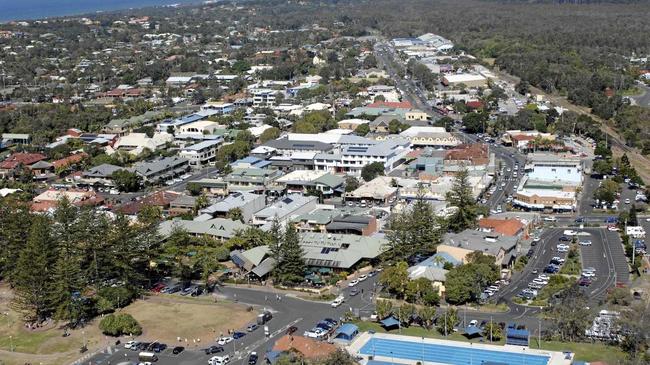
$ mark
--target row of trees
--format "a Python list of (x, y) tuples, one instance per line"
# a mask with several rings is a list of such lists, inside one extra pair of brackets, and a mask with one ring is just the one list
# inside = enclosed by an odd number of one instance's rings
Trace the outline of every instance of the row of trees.
[[(0, 216), (0, 275), (11, 283), (15, 291), (13, 305), (27, 321), (41, 321), (49, 317), (70, 321), (73, 325), (94, 315), (128, 304), (139, 287), (153, 278), (158, 271), (151, 264), (152, 254), (159, 241), (154, 224), (132, 224), (128, 217), (118, 216), (113, 220), (89, 210), (80, 210), (65, 199), (60, 202), (52, 217), (30, 214), (28, 204), (5, 197), (0, 205), (2, 212)], [(120, 300), (115, 300), (115, 290), (105, 288), (115, 283), (125, 289)], [(90, 288), (99, 295), (88, 295)]]

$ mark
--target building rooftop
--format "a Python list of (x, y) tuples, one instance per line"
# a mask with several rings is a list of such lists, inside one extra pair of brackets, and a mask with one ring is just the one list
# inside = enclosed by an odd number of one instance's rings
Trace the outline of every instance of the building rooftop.
[(325, 267), (347, 269), (353, 266), (362, 259), (373, 259), (380, 255), (387, 247), (387, 239), (373, 236), (366, 236), (339, 234), (317, 233), (300, 233), (301, 241), (301, 246), (305, 254), (305, 261), (308, 266)]
[(304, 206), (304, 205), (317, 200), (319, 198), (312, 196), (305, 196), (298, 194), (290, 194), (280, 200), (256, 213), (255, 216), (259, 218), (271, 218), (276, 216), (281, 218), (286, 216), (300, 207)]
[(506, 236), (496, 233), (490, 233), (474, 230), (466, 230), (458, 233), (448, 233), (444, 235), (443, 240), (441, 244), (446, 246), (457, 247), (473, 251), (479, 251), (489, 255), (496, 256), (502, 248), (507, 252), (513, 249), (517, 245), (518, 237)]
[(212, 214), (219, 212), (226, 213), (232, 209), (241, 207), (257, 199), (264, 198), (264, 196), (262, 195), (252, 193), (243, 191), (232, 193), (222, 200), (205, 208), (201, 210), (201, 213), (205, 213)]
[(233, 237), (238, 230), (246, 229), (248, 226), (240, 222), (222, 218), (216, 218), (205, 221), (196, 221), (182, 220), (178, 219), (165, 221), (160, 224), (158, 231), (164, 237), (168, 237), (172, 233), (174, 229), (184, 229), (189, 233), (195, 235), (205, 235), (227, 239)]
[(498, 219), (490, 217), (486, 218), (483, 218), (478, 221), (479, 228), (490, 230), (494, 232), (508, 236), (515, 236), (521, 232), (524, 227), (523, 223), (517, 219)]
[(221, 144), (224, 141), (221, 139), (217, 140), (210, 140), (201, 142), (193, 145), (187, 146), (183, 148), (183, 151), (200, 151), (206, 148), (215, 147)]

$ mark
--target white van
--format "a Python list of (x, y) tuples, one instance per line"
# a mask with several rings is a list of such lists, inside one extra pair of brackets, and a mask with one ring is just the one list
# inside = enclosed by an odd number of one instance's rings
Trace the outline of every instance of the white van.
[(335, 308), (343, 304), (344, 300), (344, 297), (342, 296), (338, 296), (331, 304), (331, 306)]
[(157, 356), (155, 353), (151, 352), (140, 352), (138, 355), (138, 357), (139, 361), (144, 362), (154, 362), (158, 360)]

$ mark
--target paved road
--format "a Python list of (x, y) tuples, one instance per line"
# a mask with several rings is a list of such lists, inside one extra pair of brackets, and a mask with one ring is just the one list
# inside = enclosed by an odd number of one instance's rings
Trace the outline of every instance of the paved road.
[(643, 107), (650, 107), (650, 87), (642, 83), (637, 83), (637, 87), (641, 90), (641, 94), (629, 97), (633, 100), (634, 105), (642, 106)]

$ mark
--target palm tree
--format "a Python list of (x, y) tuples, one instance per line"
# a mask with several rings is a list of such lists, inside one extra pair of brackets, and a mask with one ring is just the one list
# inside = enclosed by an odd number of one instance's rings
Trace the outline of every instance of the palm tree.
[(435, 315), (436, 315), (436, 308), (432, 306), (423, 306), (418, 310), (418, 314), (422, 321), (423, 325), (426, 329), (430, 329), (433, 324)]
[(393, 305), (391, 301), (385, 300), (378, 300), (376, 304), (376, 309), (377, 315), (379, 320), (383, 320), (391, 314), (392, 314), (393, 309)]

